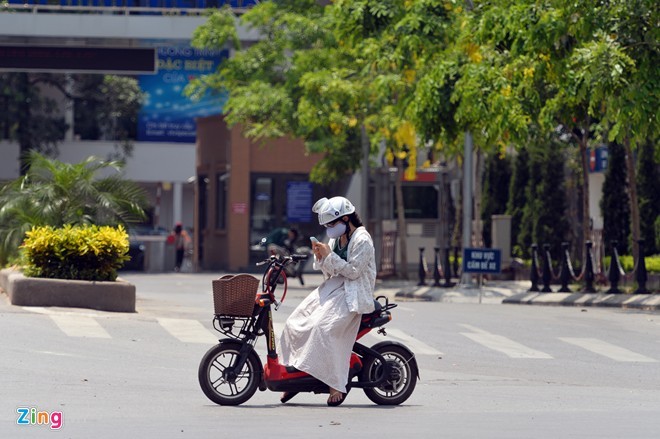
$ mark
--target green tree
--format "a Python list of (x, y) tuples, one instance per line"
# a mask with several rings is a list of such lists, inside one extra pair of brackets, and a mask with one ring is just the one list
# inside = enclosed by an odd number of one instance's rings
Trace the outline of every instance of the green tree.
[(131, 154), (132, 146), (130, 139), (134, 138), (137, 124), (137, 116), (143, 97), (135, 78), (109, 75), (73, 75), (42, 73), (0, 73), (0, 137), (17, 141), (19, 145), (20, 174), (26, 173), (28, 163), (27, 159), (29, 152), (34, 151), (50, 154), (57, 153), (58, 145), (64, 138), (68, 128), (61, 110), (56, 101), (43, 92), (46, 86), (57, 90), (76, 106), (75, 133), (81, 135), (82, 139), (109, 139), (118, 141), (116, 158), (122, 159)]
[(617, 249), (620, 254), (628, 254), (630, 235), (630, 207), (627, 192), (627, 180), (625, 162), (625, 152), (624, 147), (616, 143), (611, 143), (608, 147), (608, 164), (602, 189), (602, 196), (600, 204), (601, 213), (603, 218), (603, 230), (605, 251), (610, 253), (612, 241), (618, 241)]
[(57, 145), (64, 137), (67, 127), (63, 116), (59, 113), (56, 101), (42, 94), (39, 85), (50, 85), (57, 83), (63, 87), (61, 75), (45, 74), (13, 73), (0, 73), (0, 137), (17, 141), (19, 145), (20, 172), (24, 175), (28, 166), (26, 158), (29, 151), (39, 151), (47, 153), (56, 151)]
[(657, 243), (658, 239), (658, 230), (656, 230), (656, 224), (660, 219), (660, 174), (658, 170), (660, 162), (656, 157), (658, 150), (654, 142), (649, 141), (643, 144), (639, 149), (637, 172), (637, 185), (639, 197), (640, 223), (640, 237), (644, 239), (645, 243), (645, 247), (644, 251), (646, 255), (650, 255), (660, 253), (660, 247)]
[(486, 247), (491, 247), (492, 243), (492, 215), (500, 214), (504, 214), (507, 209), (511, 176), (511, 160), (506, 156), (497, 155), (488, 156), (486, 160), (486, 168), (483, 177), (483, 185), (481, 211), (481, 218), (483, 222), (483, 240)]
[[(408, 13), (436, 19), (434, 14), (425, 14), (435, 1), (410, 2), (361, 0), (336, 2), (330, 7), (311, 0), (262, 2), (239, 18), (243, 26), (258, 30), (265, 38), (245, 48), (240, 48), (235, 25), (236, 19), (228, 8), (213, 14), (207, 24), (196, 30), (194, 44), (206, 47), (220, 47), (231, 41), (240, 51), (225, 63), (218, 74), (194, 82), (188, 91), (194, 95), (206, 87), (225, 87), (229, 93), (225, 116), (229, 124), (241, 123), (247, 136), (258, 140), (287, 135), (303, 139), (309, 151), (323, 153), (324, 157), (311, 172), (310, 179), (322, 183), (344, 177), (360, 165), (364, 144), (374, 149), (385, 143), (391, 162), (401, 166), (405, 160), (410, 165), (400, 173), (414, 174), (418, 142), (416, 133), (404, 110), (411, 96), (410, 90), (415, 78), (415, 54), (425, 45), (429, 50), (431, 41), (439, 31), (439, 27), (408, 20)], [(406, 271), (405, 250), (405, 235), (401, 234), (402, 266)], [(401, 217), (404, 211), (399, 190), (396, 190), (398, 210)], [(401, 231), (406, 229), (399, 217)]]
[(521, 222), (517, 240), (518, 245), (525, 257), (529, 256), (531, 245), (535, 243), (539, 244), (534, 235), (534, 229), (540, 207), (541, 201), (537, 194), (537, 189), (541, 184), (542, 180), (543, 166), (542, 158), (537, 150), (531, 150), (529, 155), (528, 170), (529, 177), (524, 190), (526, 202), (522, 208)]
[(119, 171), (122, 167), (121, 163), (116, 161), (108, 162), (91, 157), (78, 164), (66, 164), (47, 157), (39, 153), (31, 152), (28, 157), (28, 168), (26, 174), (6, 184), (0, 190), (0, 263), (5, 264), (8, 259), (17, 255), (18, 248), (24, 238), (26, 232), (34, 226), (47, 226), (61, 227), (67, 224), (83, 224), (114, 225), (140, 221), (145, 218), (144, 209), (146, 205), (146, 198), (142, 189), (133, 182), (125, 180), (118, 174), (102, 177), (109, 171)]
[(101, 139), (125, 141), (136, 137), (138, 115), (144, 96), (135, 78), (112, 75), (75, 75), (72, 79), (74, 85), (72, 93), (67, 93), (67, 97), (75, 101), (75, 133), (85, 140), (96, 140)]
[(540, 150), (541, 170), (541, 179), (535, 191), (538, 200), (536, 204), (537, 208), (534, 213), (534, 240), (541, 245), (546, 243), (550, 244), (551, 252), (556, 255), (561, 250), (561, 243), (566, 240), (568, 225), (565, 215), (566, 207), (566, 198), (564, 188), (564, 157), (561, 149), (555, 144), (551, 144)]
[(530, 179), (529, 168), (529, 156), (528, 149), (524, 147), (519, 149), (514, 159), (512, 175), (510, 182), (508, 200), (506, 213), (512, 216), (511, 224), (512, 249), (514, 249), (514, 255), (521, 256), (527, 253), (528, 247), (515, 249), (522, 226), (523, 211), (528, 201), (526, 195), (526, 188)]
[[(238, 17), (229, 7), (214, 11), (205, 24), (194, 31), (193, 44), (198, 47), (221, 48), (231, 45), (236, 51), (233, 57), (225, 61), (217, 73), (197, 78), (187, 87), (187, 92), (192, 98), (208, 91), (227, 90), (228, 96), (224, 110), (227, 123), (231, 126), (240, 123), (246, 137), (260, 141), (286, 136), (302, 139), (309, 151), (321, 153), (324, 157), (311, 172), (310, 179), (319, 183), (326, 183), (342, 178), (359, 167), (361, 156), (360, 124), (352, 113), (360, 101), (360, 89), (345, 78), (354, 72), (343, 66), (350, 66), (345, 52), (339, 49), (323, 5), (314, 0), (263, 1)], [(238, 36), (237, 25), (258, 32), (264, 38), (243, 47)]]

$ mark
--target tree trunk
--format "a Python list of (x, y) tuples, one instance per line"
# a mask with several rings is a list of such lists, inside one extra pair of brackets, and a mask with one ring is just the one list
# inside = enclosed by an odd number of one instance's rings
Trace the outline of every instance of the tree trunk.
[(639, 246), (638, 241), (640, 238), (640, 217), (637, 192), (636, 173), (634, 162), (634, 159), (631, 147), (629, 137), (625, 137), (624, 141), (626, 160), (628, 183), (628, 189), (630, 205), (632, 241), (632, 251), (635, 267), (639, 258)]
[(395, 200), (397, 208), (397, 226), (399, 239), (400, 257), (401, 264), (400, 277), (407, 280), (409, 278), (408, 273), (407, 248), (407, 233), (405, 215), (405, 209), (402, 190), (402, 178), (404, 170), (401, 159), (397, 159), (397, 174), (395, 182)]

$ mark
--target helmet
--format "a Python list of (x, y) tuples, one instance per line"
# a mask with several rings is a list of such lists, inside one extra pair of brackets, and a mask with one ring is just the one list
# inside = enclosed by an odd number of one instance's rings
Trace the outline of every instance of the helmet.
[(355, 212), (355, 208), (349, 200), (341, 196), (337, 196), (330, 199), (322, 198), (317, 201), (312, 208), (313, 212), (318, 214), (319, 225), (323, 225), (329, 223), (343, 216), (351, 214)]

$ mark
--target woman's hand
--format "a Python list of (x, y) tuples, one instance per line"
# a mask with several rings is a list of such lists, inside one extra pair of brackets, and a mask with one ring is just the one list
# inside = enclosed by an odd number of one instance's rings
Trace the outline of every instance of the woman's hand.
[(331, 252), (330, 248), (327, 244), (319, 242), (315, 242), (317, 243), (313, 243), (312, 250), (315, 256), (317, 261), (321, 260), (325, 257)]

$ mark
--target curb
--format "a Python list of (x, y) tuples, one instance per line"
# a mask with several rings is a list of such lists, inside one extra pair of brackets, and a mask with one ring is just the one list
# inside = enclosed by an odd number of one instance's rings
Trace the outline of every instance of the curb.
[(375, 294), (387, 296), (391, 300), (437, 302), (469, 302), (477, 300), (492, 303), (551, 306), (564, 306), (603, 307), (657, 311), (660, 310), (660, 294), (627, 294), (583, 293), (576, 292), (566, 293), (544, 293), (527, 291), (527, 286), (516, 285), (493, 284), (481, 288), (469, 287), (458, 285), (449, 288), (435, 287), (431, 286), (395, 285), (391, 287), (384, 286), (376, 289)]
[(616, 307), (630, 309), (653, 310), (660, 310), (660, 294), (616, 294), (594, 293), (537, 293), (523, 292), (504, 299), (501, 303), (508, 304), (543, 305), (558, 306), (583, 306), (606, 307)]

